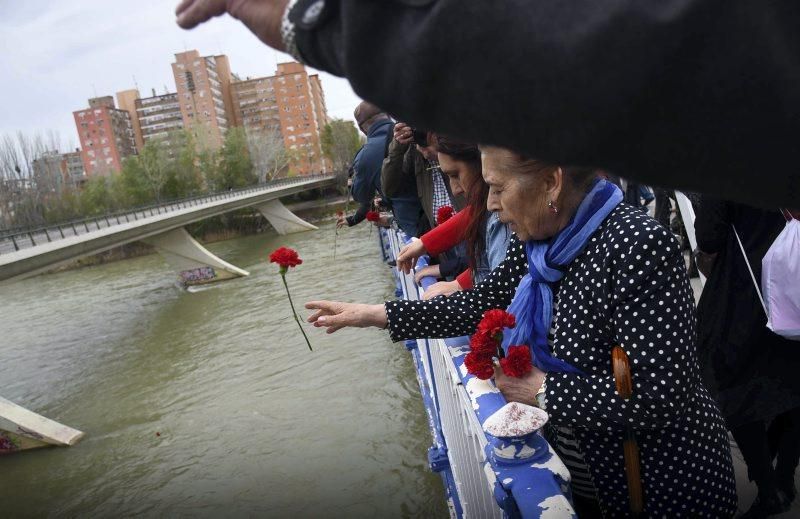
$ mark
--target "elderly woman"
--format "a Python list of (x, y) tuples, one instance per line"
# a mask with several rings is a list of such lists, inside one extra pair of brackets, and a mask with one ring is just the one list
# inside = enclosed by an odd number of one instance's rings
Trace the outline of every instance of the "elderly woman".
[[(485, 309), (507, 308), (518, 317), (513, 339), (532, 348), (534, 367), (528, 376), (514, 380), (497, 373), (496, 384), (508, 399), (533, 405), (540, 390), (552, 424), (550, 439), (573, 475), (576, 507), (609, 517), (621, 517), (630, 513), (623, 455), (624, 428), (632, 425), (639, 441), (646, 516), (657, 517), (730, 517), (736, 509), (735, 481), (724, 420), (701, 382), (696, 358), (693, 298), (680, 248), (674, 236), (644, 213), (623, 203), (620, 189), (586, 170), (571, 170), (523, 158), (505, 149), (483, 149), (483, 176), (491, 188), (487, 206), (515, 231), (505, 261), (482, 283), (470, 290), (427, 301), (392, 301), (379, 306), (313, 301), (305, 306), (317, 310), (308, 320), (332, 332), (344, 326), (388, 326), (393, 340), (418, 337), (446, 337), (472, 334)], [(633, 379), (633, 397), (627, 402), (617, 395), (610, 361), (611, 348), (620, 344), (630, 357)]]

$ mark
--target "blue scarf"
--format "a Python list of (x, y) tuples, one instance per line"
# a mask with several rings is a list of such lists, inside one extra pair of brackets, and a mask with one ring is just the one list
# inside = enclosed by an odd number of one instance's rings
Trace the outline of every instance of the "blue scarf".
[(583, 374), (579, 369), (560, 359), (552, 357), (547, 337), (552, 321), (553, 293), (550, 286), (562, 278), (566, 268), (583, 250), (594, 232), (623, 199), (622, 191), (609, 181), (597, 179), (584, 198), (569, 224), (554, 237), (546, 241), (529, 241), (525, 243), (529, 269), (529, 273), (524, 276), (507, 311), (516, 316), (516, 328), (503, 330), (503, 348), (507, 351), (509, 346), (525, 344), (531, 348), (533, 364), (543, 371)]

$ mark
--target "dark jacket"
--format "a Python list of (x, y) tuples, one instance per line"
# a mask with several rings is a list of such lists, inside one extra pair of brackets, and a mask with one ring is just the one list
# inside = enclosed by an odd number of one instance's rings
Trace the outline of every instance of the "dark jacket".
[[(577, 366), (585, 375), (548, 372), (546, 382), (546, 409), (554, 426), (571, 427), (597, 489), (601, 509), (608, 518), (626, 517), (630, 512), (622, 445), (625, 425), (632, 425), (639, 441), (646, 517), (731, 517), (737, 508), (735, 481), (725, 422), (701, 381), (696, 357), (693, 295), (677, 238), (643, 212), (621, 203), (598, 228), (583, 251), (568, 267), (554, 298), (552, 354)], [(472, 333), (485, 310), (507, 307), (528, 264), (523, 244), (514, 235), (505, 260), (483, 282), (472, 289), (427, 301), (394, 301), (386, 303), (389, 330), (393, 339), (461, 336)], [(634, 395), (628, 403), (617, 395), (610, 362), (612, 346), (620, 344), (630, 356)]]
[(800, 197), (800, 145), (800, 74), (796, 73), (800, 55), (800, 11), (796, 0), (740, 0), (668, 0), (635, 2), (612, 0), (574, 2), (426, 0), (327, 0), (321, 16), (304, 16), (316, 0), (300, 0), (289, 16), (297, 24), (296, 43), (305, 63), (349, 79), (356, 93), (412, 125), (458, 136), (475, 142), (501, 145), (551, 162), (604, 168), (646, 184), (707, 192), (760, 205), (795, 205)]
[(768, 420), (800, 405), (800, 344), (778, 336), (765, 327), (767, 320), (743, 255), (733, 232), (735, 226), (757, 281), (761, 279), (762, 259), (786, 223), (779, 210), (764, 210), (703, 196), (699, 207), (695, 227), (699, 250), (708, 253), (716, 253), (717, 257), (698, 304), (698, 333), (701, 362), (708, 386), (714, 393), (730, 429), (757, 420)]
[(358, 224), (366, 217), (366, 213), (371, 207), (376, 193), (382, 195), (380, 180), (381, 167), (386, 150), (387, 140), (393, 126), (393, 122), (387, 119), (374, 123), (367, 132), (367, 141), (357, 153), (353, 161), (354, 172), (351, 193), (354, 200), (360, 205), (355, 215), (347, 217), (348, 225), (352, 226)]
[[(390, 197), (414, 192), (419, 199), (430, 228), (436, 227), (436, 216), (433, 211), (433, 200), (434, 190), (432, 176), (427, 163), (421, 153), (413, 146), (407, 144), (403, 145), (393, 139), (390, 144), (387, 156), (384, 160), (381, 175), (382, 188), (386, 196)], [(465, 202), (462, 196), (453, 197), (449, 183), (445, 177), (444, 184), (455, 211), (460, 211), (464, 207)]]

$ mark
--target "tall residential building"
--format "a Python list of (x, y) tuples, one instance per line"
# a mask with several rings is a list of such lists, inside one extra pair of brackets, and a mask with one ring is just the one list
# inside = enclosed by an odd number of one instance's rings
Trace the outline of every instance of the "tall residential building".
[(85, 179), (85, 171), (80, 149), (76, 148), (75, 152), (64, 153), (62, 156), (64, 159), (66, 166), (66, 176), (68, 182), (76, 185), (82, 183)]
[(171, 142), (184, 127), (183, 117), (177, 93), (169, 93), (162, 95), (155, 94), (151, 97), (137, 99), (135, 111), (140, 124), (143, 139), (145, 143), (154, 139), (158, 139), (165, 142), (167, 146), (177, 145), (177, 142)]
[(232, 79), (228, 60), (226, 56), (211, 56), (201, 57), (196, 50), (175, 54), (176, 61), (172, 65), (184, 127), (192, 131), (201, 145), (215, 150), (222, 146), (227, 129), (234, 124), (233, 117), (230, 111), (232, 105), (230, 85)]
[(136, 153), (135, 136), (129, 111), (117, 109), (111, 96), (89, 99), (89, 108), (73, 112), (74, 118), (79, 136), (84, 167), (87, 176), (103, 175), (107, 176), (113, 172), (121, 170), (123, 158)]
[(144, 145), (142, 134), (139, 121), (136, 115), (136, 102), (140, 97), (139, 89), (130, 89), (118, 92), (117, 91), (116, 98), (119, 109), (127, 111), (130, 115), (137, 149), (141, 150)]
[(64, 184), (64, 178), (66, 171), (66, 164), (61, 154), (57, 151), (48, 151), (32, 161), (33, 178), (39, 189), (44, 192), (60, 192)]
[(306, 174), (329, 171), (331, 167), (329, 160), (322, 155), (321, 134), (328, 120), (321, 83), (317, 75), (309, 76), (304, 66), (299, 63), (280, 63), (275, 76), (250, 79), (234, 82), (232, 86), (235, 109), (235, 120), (237, 124), (243, 126), (250, 137), (260, 132), (279, 131), (283, 139), (284, 146), (293, 158), (290, 168), (295, 174)]

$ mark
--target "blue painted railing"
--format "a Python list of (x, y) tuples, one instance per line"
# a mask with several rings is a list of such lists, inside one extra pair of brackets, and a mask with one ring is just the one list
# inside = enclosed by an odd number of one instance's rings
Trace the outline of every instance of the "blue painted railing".
[[(463, 365), (464, 358), (469, 349), (468, 337), (447, 339), (422, 339), (406, 341), (405, 345), (412, 354), (432, 436), (433, 444), (428, 453), (430, 468), (442, 476), (452, 517), (574, 517), (569, 484), (569, 472), (538, 430), (522, 436), (499, 438), (485, 432), (483, 426), (486, 420), (509, 405), (491, 382), (478, 379), (468, 373)], [(415, 301), (435, 280), (431, 278), (422, 279), (420, 288), (414, 281), (413, 274), (405, 275), (395, 269), (396, 296)], [(384, 261), (395, 260), (399, 249), (409, 241), (400, 231), (382, 228), (379, 234)], [(418, 269), (428, 264), (424, 257), (418, 261)]]

